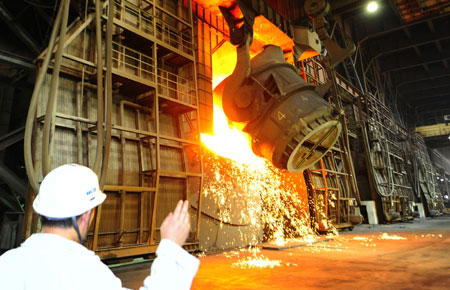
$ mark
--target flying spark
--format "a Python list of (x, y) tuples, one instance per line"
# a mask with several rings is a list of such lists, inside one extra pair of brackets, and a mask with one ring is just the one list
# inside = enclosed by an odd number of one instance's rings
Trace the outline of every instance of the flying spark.
[(382, 233), (384, 234), (380, 235), (379, 239), (388, 240), (405, 240), (408, 239), (397, 235), (390, 235), (386, 233)]

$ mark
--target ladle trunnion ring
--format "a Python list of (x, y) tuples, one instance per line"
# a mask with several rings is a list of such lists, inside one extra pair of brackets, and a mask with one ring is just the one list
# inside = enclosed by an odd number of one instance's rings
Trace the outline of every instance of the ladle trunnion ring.
[(338, 113), (315, 91), (316, 87), (305, 82), (298, 74), (295, 68), (285, 61), (282, 48), (270, 45), (265, 47), (263, 51), (252, 59), (250, 65), (251, 69), (248, 77), (240, 84), (233, 82), (231, 76), (225, 80), (222, 98), (224, 111), (228, 118), (233, 121), (247, 123), (244, 129), (252, 138), (252, 149), (255, 154), (271, 161), (276, 167), (294, 172), (298, 172), (308, 168), (318, 161), (328, 152), (338, 139), (341, 131), (341, 124), (337, 119)]

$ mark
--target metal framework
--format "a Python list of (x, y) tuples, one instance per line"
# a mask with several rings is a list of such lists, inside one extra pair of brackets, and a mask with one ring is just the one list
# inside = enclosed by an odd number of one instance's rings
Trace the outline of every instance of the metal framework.
[[(97, 211), (94, 224), (88, 233), (87, 245), (103, 259), (150, 255), (155, 252), (160, 238), (159, 226), (167, 213), (173, 209), (179, 199), (188, 199), (191, 203), (191, 232), (185, 245), (188, 250), (194, 250), (198, 248), (203, 167), (200, 153), (199, 120), (196, 67), (193, 39), (194, 32), (191, 1), (115, 0), (112, 8), (105, 2), (101, 4), (100, 32), (106, 39), (104, 46), (99, 46), (95, 39), (94, 13), (89, 14), (83, 19), (78, 19), (68, 27), (67, 36), (62, 44), (64, 49), (56, 104), (49, 150), (50, 160), (41, 159), (39, 153), (45, 145), (40, 143), (40, 135), (44, 130), (46, 116), (52, 112), (44, 110), (50, 79), (46, 75), (36, 111), (35, 126), (32, 142), (34, 146), (34, 168), (39, 169), (42, 163), (50, 162), (50, 169), (62, 163), (77, 162), (98, 170), (97, 160), (98, 154), (102, 154), (103, 166), (107, 169), (99, 174), (103, 190), (109, 196)], [(36, 231), (37, 221), (30, 218), (32, 211), (28, 207), (26, 220), (28, 233)], [(106, 110), (103, 118), (103, 96), (94, 93), (103, 85), (103, 77), (97, 68), (104, 72)], [(103, 148), (103, 154), (95, 151), (98, 144)], [(56, 67), (56, 61), (51, 61), (49, 66)], [(98, 59), (98, 50), (102, 55)]]
[(414, 198), (411, 186), (407, 176), (406, 165), (408, 161), (406, 152), (407, 146), (406, 140), (409, 134), (406, 130), (393, 119), (390, 111), (384, 103), (374, 96), (370, 94), (363, 95), (362, 93), (357, 97), (358, 109), (353, 106), (352, 120), (354, 125), (360, 128), (361, 141), (358, 145), (366, 160), (367, 175), (369, 180), (371, 195), (371, 199), (376, 202), (379, 219), (383, 222), (391, 222), (395, 221), (408, 220), (413, 218), (413, 204)]
[[(428, 216), (434, 210), (435, 206), (430, 206), (430, 202), (425, 201), (435, 194), (428, 196), (420, 195), (420, 182), (432, 185), (435, 181), (432, 172), (432, 163), (418, 160), (425, 160), (426, 148), (412, 133), (408, 131), (400, 124), (402, 120), (397, 111), (395, 100), (401, 86), (412, 83), (412, 81), (399, 82), (394, 96), (385, 80), (382, 80), (380, 71), (391, 71), (408, 68), (412, 68), (434, 61), (430, 59), (418, 62), (392, 66), (392, 62), (380, 67), (377, 58), (412, 48), (421, 56), (417, 47), (434, 41), (426, 37), (413, 41), (410, 34), (409, 27), (426, 20), (420, 20), (412, 24), (406, 24), (396, 28), (365, 37), (358, 44), (359, 53), (353, 62), (359, 57), (362, 85), (357, 100), (358, 108), (352, 107), (347, 110), (353, 126), (358, 129), (361, 138), (359, 142), (354, 142), (359, 150), (356, 154), (364, 156), (366, 161), (367, 174), (371, 197), (365, 196), (364, 199), (371, 199), (376, 202), (378, 217), (382, 222), (388, 222), (412, 219), (417, 214), (415, 207), (416, 202), (423, 201)], [(381, 52), (366, 63), (362, 44), (369, 39), (378, 37), (395, 31), (404, 31), (410, 41), (409, 45), (395, 47)], [(425, 81), (440, 77), (413, 77), (414, 82)], [(394, 99), (391, 110), (387, 105), (388, 101)], [(417, 71), (411, 70), (409, 75), (418, 76)], [(419, 166), (424, 169), (418, 171), (419, 164), (428, 164), (429, 166)], [(448, 33), (439, 38), (439, 40), (448, 38)], [(440, 18), (443, 16), (437, 16), (429, 20)], [(427, 192), (434, 191), (434, 189), (426, 189)], [(360, 184), (365, 184), (362, 178)], [(377, 63), (378, 67), (373, 64)]]
[[(340, 136), (339, 140), (323, 158), (311, 168), (304, 172), (305, 178), (309, 186), (310, 210), (312, 217), (313, 228), (321, 232), (325, 232), (331, 229), (332, 226), (339, 229), (348, 228), (352, 229), (354, 225), (361, 222), (357, 208), (360, 204), (359, 192), (356, 184), (356, 180), (348, 140), (349, 136), (356, 137), (353, 133), (347, 130), (346, 119), (342, 117), (341, 122), (345, 124), (344, 129)], [(319, 62), (319, 57), (315, 57), (300, 62), (296, 65), (300, 68), (300, 74), (307, 82), (312, 83), (318, 86), (324, 84), (329, 79), (326, 71)], [(356, 89), (341, 76), (337, 74), (333, 74), (334, 78), (333, 84), (336, 85), (335, 97), (330, 100), (335, 106), (340, 106), (343, 101), (348, 101), (353, 102), (356, 94)]]
[(425, 212), (427, 216), (437, 216), (442, 214), (445, 210), (441, 189), (445, 192), (446, 188), (441, 186), (445, 180), (445, 170), (435, 170), (438, 169), (432, 162), (423, 137), (416, 133), (412, 135), (413, 146), (409, 157), (412, 162), (411, 176), (415, 186), (414, 189), (417, 197), (423, 204)]

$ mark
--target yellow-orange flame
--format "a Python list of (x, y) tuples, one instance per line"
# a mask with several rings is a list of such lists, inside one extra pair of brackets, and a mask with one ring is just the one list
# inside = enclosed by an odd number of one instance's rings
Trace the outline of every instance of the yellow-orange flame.
[[(258, 166), (264, 166), (264, 160), (254, 154), (251, 148), (251, 140), (250, 136), (242, 131), (238, 124), (234, 124), (227, 119), (222, 108), (222, 103), (221, 96), (214, 94), (213, 103), (214, 135), (201, 134), (201, 140), (207, 147), (222, 157), (228, 158), (243, 164), (252, 164)], [(227, 41), (213, 54), (213, 88), (215, 88), (229, 75), (233, 72), (236, 62), (236, 48)]]
[(240, 163), (246, 164), (263, 165), (264, 161), (259, 157), (254, 154), (251, 148), (250, 137), (239, 129), (228, 122), (221, 106), (214, 104), (214, 135), (201, 134), (202, 141), (207, 147), (223, 157), (231, 159)]
[[(264, 229), (263, 239), (269, 241), (276, 241), (282, 244), (284, 239), (303, 237), (314, 239), (314, 235), (310, 226), (306, 187), (303, 175), (285, 172), (276, 168), (267, 160), (256, 156), (251, 149), (251, 137), (242, 131), (244, 124), (230, 122), (226, 117), (223, 110), (219, 84), (234, 71), (236, 63), (236, 48), (228, 42), (217, 42), (219, 47), (214, 48), (212, 58), (213, 88), (217, 88), (213, 100), (213, 135), (201, 134), (201, 140), (208, 149), (205, 153), (204, 158), (206, 171), (203, 190), (204, 196), (212, 199), (217, 207), (219, 219), (225, 223), (242, 224), (254, 226), (262, 225)], [(261, 18), (261, 25), (255, 24), (255, 35), (259, 38), (267, 37), (271, 39), (254, 39), (250, 52), (251, 57), (263, 49), (264, 44), (273, 44), (276, 27), (257, 33), (262, 28), (268, 26)], [(256, 264), (260, 267), (270, 267), (274, 261), (269, 261), (260, 257), (251, 257), (238, 266), (250, 267)], [(260, 241), (257, 233), (247, 239), (252, 244)], [(275, 43), (287, 43), (283, 37), (277, 37)], [(233, 215), (234, 210), (242, 210), (242, 215)], [(226, 242), (224, 246), (229, 246), (235, 243), (234, 239), (230, 242)], [(243, 229), (246, 233), (241, 236), (248, 235), (248, 226)]]
[[(213, 109), (214, 129), (214, 135), (201, 134), (201, 140), (207, 147), (221, 156), (225, 157), (244, 164), (250, 164), (262, 167), (265, 164), (262, 158), (256, 156), (251, 149), (251, 141), (249, 135), (243, 132), (239, 124), (235, 124), (228, 121), (223, 111), (221, 97), (215, 95), (213, 101), (214, 105)], [(284, 49), (290, 49), (295, 45), (291, 39), (268, 20), (262, 16), (258, 16), (255, 20), (254, 29), (254, 38), (252, 46), (250, 48), (250, 57), (254, 56), (261, 51), (266, 44), (274, 44), (278, 45)], [(220, 44), (212, 55), (213, 89), (217, 87), (222, 81), (232, 73), (236, 65), (237, 58), (236, 53), (236, 48), (229, 42), (227, 41)], [(217, 0), (215, 1), (201, 1), (205, 4), (212, 5), (224, 5), (225, 1), (228, 5), (234, 1), (224, 0)]]

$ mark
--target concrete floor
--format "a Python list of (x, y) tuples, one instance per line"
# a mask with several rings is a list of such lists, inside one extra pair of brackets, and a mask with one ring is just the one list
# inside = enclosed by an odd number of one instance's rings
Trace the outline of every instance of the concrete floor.
[[(347, 289), (450, 289), (450, 215), (435, 218), (417, 219), (410, 223), (403, 223), (388, 225), (359, 225), (352, 231), (345, 231), (331, 241), (323, 242), (280, 250), (251, 250), (246, 249), (202, 256), (200, 269), (193, 282), (192, 289)], [(148, 272), (149, 264), (145, 264), (121, 267), (112, 270), (121, 278), (125, 287), (138, 289)], [(263, 267), (249, 268), (251, 262), (256, 263)]]

